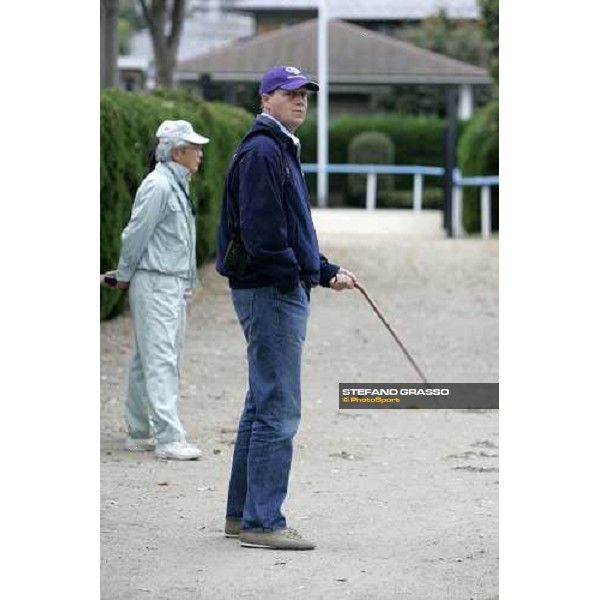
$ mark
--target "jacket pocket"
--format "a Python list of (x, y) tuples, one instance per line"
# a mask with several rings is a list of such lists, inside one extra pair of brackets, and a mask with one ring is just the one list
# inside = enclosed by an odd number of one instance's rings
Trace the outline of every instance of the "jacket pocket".
[(163, 229), (166, 239), (166, 243), (169, 248), (183, 244), (187, 248), (190, 243), (186, 220), (187, 218), (180, 201), (177, 197), (170, 197), (167, 202), (167, 211), (163, 223)]
[(177, 197), (171, 196), (170, 195), (167, 202), (169, 210), (173, 212), (182, 212), (182, 206), (180, 201)]

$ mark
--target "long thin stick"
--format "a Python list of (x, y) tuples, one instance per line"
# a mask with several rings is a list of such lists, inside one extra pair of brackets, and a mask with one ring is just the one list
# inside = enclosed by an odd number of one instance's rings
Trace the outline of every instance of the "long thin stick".
[(423, 382), (427, 385), (430, 385), (423, 373), (414, 360), (392, 327), (383, 315), (376, 303), (372, 300), (364, 287), (359, 283), (355, 283), (355, 287), (358, 288), (388, 330), (402, 350), (416, 371)]

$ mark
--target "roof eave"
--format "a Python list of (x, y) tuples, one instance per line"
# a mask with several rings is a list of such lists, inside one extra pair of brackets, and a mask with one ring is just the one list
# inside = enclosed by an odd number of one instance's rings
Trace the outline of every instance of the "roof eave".
[[(339, 75), (329, 74), (329, 82), (333, 84), (402, 84), (406, 85), (415, 84), (460, 85), (487, 85), (493, 82), (491, 77), (484, 75), (450, 75), (444, 76), (420, 75), (402, 76), (350, 75)], [(176, 72), (179, 80), (184, 81), (198, 81), (200, 74), (210, 74), (213, 81), (232, 82), (249, 82), (258, 84), (264, 72), (212, 72), (208, 69), (193, 70), (187, 69)]]

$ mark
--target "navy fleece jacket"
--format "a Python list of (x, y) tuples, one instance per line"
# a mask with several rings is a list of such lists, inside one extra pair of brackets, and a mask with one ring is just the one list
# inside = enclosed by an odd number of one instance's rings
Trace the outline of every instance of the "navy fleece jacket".
[[(231, 288), (247, 288), (274, 285), (284, 293), (296, 288), (301, 280), (312, 286), (327, 286), (340, 267), (331, 263), (320, 253), (310, 210), (309, 198), (296, 147), (292, 139), (270, 118), (258, 115), (252, 128), (239, 145), (231, 161), (226, 179), (217, 238), (217, 271), (228, 278)], [(227, 272), (223, 264), (226, 248), (231, 238), (228, 223), (228, 213), (234, 229), (239, 231), (249, 258), (245, 276), (236, 276)]]

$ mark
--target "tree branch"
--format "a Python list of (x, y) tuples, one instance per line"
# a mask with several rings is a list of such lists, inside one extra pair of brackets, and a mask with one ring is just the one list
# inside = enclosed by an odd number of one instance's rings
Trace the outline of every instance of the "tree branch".
[(170, 50), (178, 47), (180, 38), (182, 33), (184, 18), (185, 20), (185, 8), (186, 0), (175, 0), (172, 8), (171, 23), (171, 30), (167, 40), (167, 44)]
[(176, 56), (182, 33), (186, 4), (186, 0), (137, 0), (140, 6), (150, 33), (153, 49), (157, 83), (169, 88), (173, 83), (173, 71), (175, 66)]
[(149, 26), (150, 27), (151, 26), (152, 18), (146, 3), (145, 0), (138, 0), (139, 3), (141, 7), (145, 19)]
[(149, 7), (146, 0), (138, 0), (142, 10), (145, 19), (152, 34), (152, 37), (164, 37), (164, 14), (165, 10), (164, 3), (165, 0), (152, 0)]

